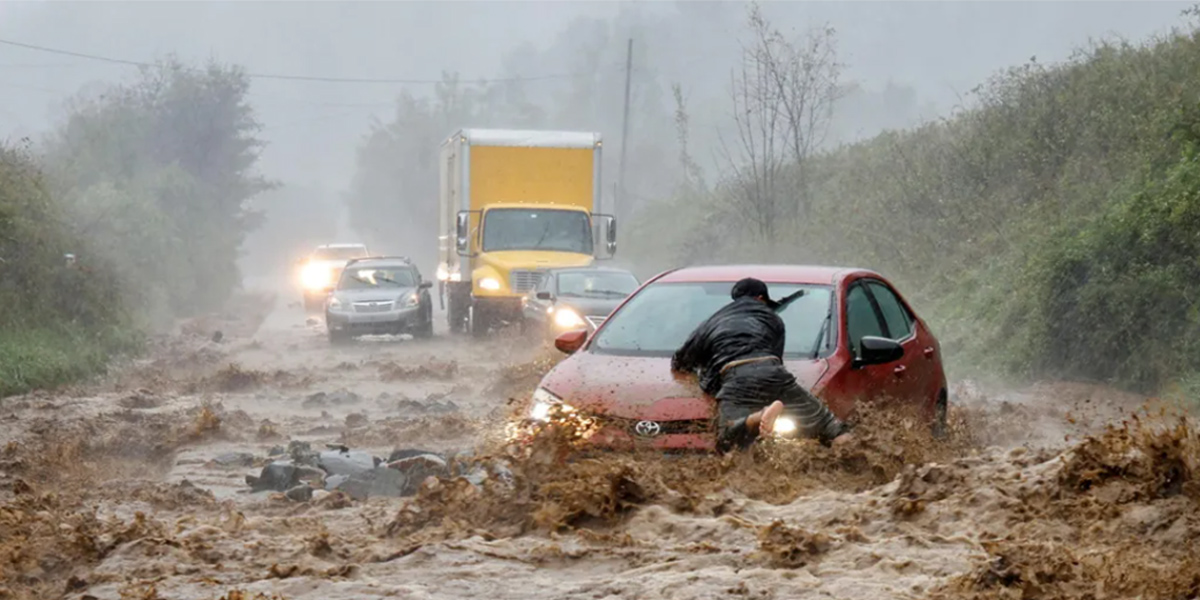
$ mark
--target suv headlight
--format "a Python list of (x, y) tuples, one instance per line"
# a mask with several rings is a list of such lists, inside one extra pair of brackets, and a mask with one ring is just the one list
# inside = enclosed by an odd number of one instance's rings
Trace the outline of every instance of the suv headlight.
[(419, 299), (418, 292), (412, 292), (403, 297), (402, 304), (407, 307), (411, 307), (419, 305)]
[(530, 418), (541, 421), (548, 420), (549, 413), (552, 407), (556, 405), (561, 406), (564, 411), (573, 411), (573, 408), (563, 403), (562, 399), (550, 392), (544, 388), (538, 387), (532, 395), (532, 406), (530, 412)]
[(343, 304), (337, 297), (333, 297), (331, 296), (328, 303), (329, 310), (333, 311), (337, 311), (342, 308)]

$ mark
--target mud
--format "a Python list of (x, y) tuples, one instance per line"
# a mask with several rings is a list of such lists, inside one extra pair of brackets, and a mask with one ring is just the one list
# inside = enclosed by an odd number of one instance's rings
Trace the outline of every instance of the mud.
[[(999, 393), (962, 381), (953, 389), (950, 435), (935, 441), (915, 419), (884, 408), (863, 409), (852, 446), (830, 450), (813, 442), (769, 440), (747, 453), (722, 457), (584, 453), (574, 446), (587, 422), (547, 427), (528, 445), (513, 445), (511, 425), (539, 379), (562, 355), (505, 331), (481, 343), (444, 333), (441, 314), (434, 339), (376, 338), (331, 348), (319, 324), (269, 294), (243, 296), (227, 312), (191, 321), (155, 341), (147, 358), (121, 365), (104, 379), (67, 390), (0, 400), (0, 598), (147, 599), (529, 598), (1189, 598), (1200, 594), (1200, 562), (1195, 558), (1200, 527), (1200, 438), (1192, 418), (1159, 403), (1097, 386), (1054, 382)], [(415, 496), (358, 498), (317, 485), (297, 491), (252, 491), (246, 479), (289, 453), (290, 442), (307, 442), (316, 453), (333, 444), (386, 459), (397, 449), (435, 451), (449, 457), (452, 475), (420, 476)]]

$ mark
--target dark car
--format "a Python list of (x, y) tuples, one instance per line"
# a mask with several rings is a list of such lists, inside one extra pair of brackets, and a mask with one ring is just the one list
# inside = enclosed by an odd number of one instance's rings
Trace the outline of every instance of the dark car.
[[(858, 401), (893, 401), (915, 407), (936, 432), (944, 432), (947, 407), (947, 387), (939, 343), (925, 322), (887, 278), (870, 270), (791, 265), (695, 266), (669, 271), (651, 279), (617, 309), (594, 334), (571, 330), (558, 336), (555, 347), (571, 355), (545, 375), (533, 396), (530, 417), (544, 420), (553, 405), (562, 405), (602, 426), (588, 441), (594, 445), (618, 447), (640, 442), (662, 449), (711, 449), (716, 443), (711, 427), (715, 402), (692, 383), (674, 377), (670, 369), (671, 356), (698, 324), (729, 301), (732, 284), (743, 277), (756, 277), (768, 283), (773, 296), (784, 297), (803, 289), (806, 293), (779, 312), (787, 327), (784, 363), (801, 384), (826, 403), (839, 418), (849, 418)], [(780, 418), (777, 433), (795, 429), (795, 423)]]
[(547, 270), (538, 283), (522, 300), (525, 328), (540, 332), (552, 338), (565, 331), (576, 329), (594, 331), (621, 302), (641, 284), (630, 271), (608, 267), (573, 267)]
[(432, 336), (432, 303), (429, 290), (433, 282), (424, 281), (417, 267), (406, 257), (372, 257), (350, 261), (344, 267), (335, 286), (326, 301), (325, 314), (328, 333), (331, 342), (337, 342), (361, 335), (410, 333), (416, 337), (426, 338)]

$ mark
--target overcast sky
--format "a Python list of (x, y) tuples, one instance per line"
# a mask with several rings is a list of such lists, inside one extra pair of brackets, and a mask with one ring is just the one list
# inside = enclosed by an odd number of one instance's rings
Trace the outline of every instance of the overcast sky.
[[(456, 70), (472, 78), (500, 75), (502, 56), (524, 42), (547, 48), (578, 17), (612, 18), (623, 6), (615, 2), (30, 2), (0, 0), (0, 39), (133, 61), (150, 61), (172, 51), (185, 59), (215, 58), (244, 65), (252, 73), (349, 78), (437, 79), (443, 70)], [(784, 29), (827, 21), (836, 27), (847, 76), (877, 89), (890, 81), (915, 87), (920, 100), (947, 111), (960, 95), (1000, 68), (1024, 62), (1035, 55), (1043, 62), (1060, 60), (1090, 38), (1120, 35), (1137, 41), (1183, 23), (1180, 13), (1190, 2), (774, 2), (764, 9)], [(352, 171), (355, 146), (373, 116), (386, 118), (400, 85), (255, 80), (251, 96), (265, 126), (264, 171), (284, 180), (313, 180), (333, 189), (343, 188)], [(0, 45), (0, 139), (38, 135), (59, 120), (61, 99), (86, 83), (132, 76), (133, 67)], [(665, 77), (715, 97), (711, 82), (726, 80), (743, 26), (738, 7), (732, 7), (727, 27), (689, 42), (689, 48), (675, 53), (666, 41), (655, 48), (652, 66)], [(646, 14), (671, 15), (678, 11), (674, 2), (639, 3)], [(661, 32), (662, 40), (687, 38), (689, 31)]]

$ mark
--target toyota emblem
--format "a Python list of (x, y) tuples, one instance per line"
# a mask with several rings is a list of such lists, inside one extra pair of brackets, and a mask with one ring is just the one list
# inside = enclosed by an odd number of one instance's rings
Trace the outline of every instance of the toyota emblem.
[(653, 437), (659, 435), (661, 432), (661, 427), (659, 423), (652, 421), (640, 421), (635, 425), (634, 430), (637, 435), (644, 437)]

